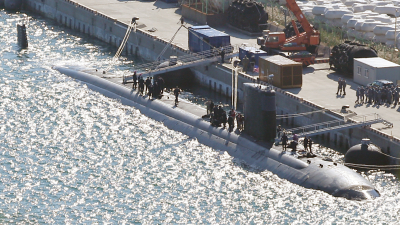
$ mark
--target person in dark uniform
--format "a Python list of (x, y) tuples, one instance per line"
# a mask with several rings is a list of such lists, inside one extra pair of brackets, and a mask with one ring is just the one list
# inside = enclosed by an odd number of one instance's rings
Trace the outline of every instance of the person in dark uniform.
[(364, 100), (365, 94), (365, 90), (363, 86), (361, 86), (360, 89), (360, 98), (361, 104), (365, 103), (365, 98)]
[(224, 48), (221, 48), (221, 53), (220, 51), (221, 59), (221, 63), (225, 63), (224, 62), (225, 51)]
[(228, 121), (229, 128), (229, 132), (232, 132), (234, 127), (234, 118), (231, 116), (229, 116)]
[(342, 79), (342, 83), (343, 95), (346, 95), (346, 89), (345, 91), (346, 87), (346, 80), (344, 79)]
[(175, 100), (175, 104), (176, 106), (179, 101), (179, 99), (178, 98), (181, 91), (178, 87), (177, 85), (175, 89), (174, 90)]
[(221, 120), (221, 121), (223, 125), (224, 130), (226, 127), (227, 120), (227, 116), (226, 111), (222, 109)]
[(152, 94), (153, 98), (159, 98), (160, 92), (158, 81), (153, 80), (156, 82), (153, 83), (153, 87)]
[(151, 98), (153, 93), (154, 87), (154, 86), (151, 82), (148, 86), (148, 94), (150, 100)]
[(309, 140), (305, 135), (303, 142), (304, 150), (307, 151)]
[(148, 93), (148, 88), (151, 83), (150, 77), (147, 77), (145, 81), (145, 91), (143, 92)]
[(311, 154), (313, 154), (312, 150), (312, 146), (313, 142), (311, 138), (309, 138), (308, 141), (308, 147)]
[(394, 106), (396, 106), (398, 104), (399, 100), (399, 90), (395, 89), (394, 92), (393, 97), (394, 95)]
[(144, 87), (144, 80), (142, 76), (143, 75), (139, 75), (138, 83), (139, 85), (139, 91), (141, 95), (143, 95)]
[(356, 99), (355, 103), (359, 103), (360, 97), (360, 87), (357, 87), (356, 91), (356, 95), (357, 99)]
[(136, 89), (137, 85), (137, 74), (135, 70), (134, 73), (132, 77), (133, 77), (133, 89)]
[(342, 87), (343, 83), (342, 85), (342, 80), (340, 77), (338, 80), (338, 87), (336, 95), (341, 95), (342, 91)]
[(276, 131), (278, 139), (280, 138), (281, 132), (282, 130), (281, 125), (278, 125), (277, 127), (277, 131)]
[(288, 138), (285, 132), (284, 132), (281, 138), (282, 144), (282, 150), (285, 151), (286, 151)]
[(163, 94), (164, 86), (164, 79), (161, 77), (158, 78), (158, 83), (160, 91), (160, 94)]

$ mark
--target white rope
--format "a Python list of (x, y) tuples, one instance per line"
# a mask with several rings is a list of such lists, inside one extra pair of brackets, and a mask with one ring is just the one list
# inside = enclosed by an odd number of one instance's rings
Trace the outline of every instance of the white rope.
[(159, 60), (160, 60), (160, 57), (164, 54), (167, 49), (171, 44), (174, 39), (179, 31), (182, 27), (184, 25), (181, 25), (170, 40), (168, 44), (167, 44), (159, 55), (158, 55), (156, 59)]
[(111, 68), (115, 63), (117, 61), (126, 45), (127, 41), (132, 30), (133, 28), (136, 32), (136, 23), (132, 21), (128, 26), (128, 28), (124, 37), (121, 43), (121, 44), (118, 49), (110, 64), (104, 71), (105, 72), (109, 71)]

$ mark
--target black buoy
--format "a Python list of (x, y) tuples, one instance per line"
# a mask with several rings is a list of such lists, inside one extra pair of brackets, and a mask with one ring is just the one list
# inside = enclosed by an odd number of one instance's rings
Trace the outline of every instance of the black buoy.
[(22, 49), (23, 47), (23, 49), (28, 47), (28, 42), (27, 37), (26, 28), (25, 24), (19, 25), (18, 23), (17, 27), (18, 33), (18, 44)]
[(345, 163), (357, 164), (372, 165), (389, 165), (390, 161), (388, 156), (387, 155), (382, 153), (381, 149), (377, 146), (373, 144), (370, 143), (370, 139), (364, 138), (361, 143), (352, 147), (346, 152), (345, 157)]

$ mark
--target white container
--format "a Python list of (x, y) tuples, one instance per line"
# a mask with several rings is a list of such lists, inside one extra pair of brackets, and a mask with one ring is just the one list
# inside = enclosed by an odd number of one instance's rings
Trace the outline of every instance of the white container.
[(390, 25), (386, 24), (384, 25), (377, 25), (373, 30), (374, 34), (377, 35), (386, 35), (387, 31), (392, 30), (394, 30), (394, 25)]
[(382, 25), (382, 22), (379, 21), (367, 22), (368, 21), (364, 22), (362, 26), (361, 27), (361, 31), (366, 32), (373, 32), (374, 28), (378, 25)]
[(369, 10), (359, 13), (356, 14), (359, 15), (363, 18), (365, 18), (369, 16), (375, 16), (382, 15), (376, 12), (373, 12)]
[(330, 19), (326, 21), (326, 24), (329, 26), (337, 27), (341, 27), (342, 25), (341, 20), (339, 19)]
[(385, 43), (385, 45), (389, 47), (393, 47), (394, 45), (394, 39), (392, 40), (387, 40)]
[(357, 3), (352, 6), (352, 11), (355, 13), (359, 12), (363, 12), (365, 11), (364, 6), (365, 5)]
[(316, 6), (312, 9), (312, 13), (315, 15), (322, 15), (324, 14), (327, 7), (325, 6)]
[(359, 19), (355, 25), (354, 29), (357, 31), (361, 31), (361, 28), (364, 23), (366, 20), (364, 19), (360, 19), (360, 21)]
[(372, 32), (366, 32), (364, 33), (363, 33), (362, 37), (367, 40), (368, 40), (372, 41), (375, 36), (376, 35)]
[(354, 30), (355, 29), (349, 29), (347, 32), (348, 37), (356, 38), (360, 38), (362, 37), (362, 33), (359, 32)]
[(389, 24), (393, 24), (394, 21), (393, 20), (391, 17), (383, 15), (377, 15), (375, 16), (367, 16), (366, 19), (374, 19), (375, 21), (379, 21), (383, 23)]
[[(385, 35), (388, 41), (389, 40), (394, 40), (395, 38), (395, 30), (390, 30), (388, 31), (387, 31), (386, 35)], [(396, 31), (396, 36), (399, 37), (400, 30), (398, 28)]]
[(356, 15), (352, 14), (348, 13), (350, 14), (344, 14), (341, 18), (342, 25), (343, 24), (347, 24), (348, 20), (349, 20), (355, 16)]
[(347, 23), (347, 28), (351, 29), (355, 29), (355, 26), (359, 20), (363, 20), (359, 17), (354, 17), (350, 19), (349, 19)]
[(391, 3), (387, 1), (371, 1), (370, 4), (372, 4), (376, 6), (383, 6), (388, 5)]
[(328, 20), (322, 15), (315, 15), (314, 19), (316, 23), (317, 22), (324, 23)]
[(354, 4), (361, 3), (365, 3), (365, 1), (359, 0), (350, 0), (343, 2), (343, 4), (349, 7), (353, 6)]
[(372, 4), (364, 4), (363, 6), (364, 10), (368, 10), (373, 11), (375, 9), (376, 5)]
[(373, 37), (373, 41), (379, 43), (386, 43), (387, 41), (386, 36), (384, 35), (376, 35)]
[(330, 9), (325, 12), (325, 17), (328, 19), (341, 19), (342, 16), (346, 14), (351, 13), (350, 11), (341, 9)]
[(394, 15), (396, 12), (396, 7), (393, 5), (386, 5), (382, 6), (376, 6), (374, 10), (376, 12), (382, 14), (389, 14)]

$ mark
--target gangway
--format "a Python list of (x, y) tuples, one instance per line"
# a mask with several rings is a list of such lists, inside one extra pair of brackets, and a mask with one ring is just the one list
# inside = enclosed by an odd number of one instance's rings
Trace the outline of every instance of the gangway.
[[(163, 73), (174, 71), (186, 68), (207, 64), (221, 60), (220, 51), (219, 49), (214, 49), (210, 50), (196, 53), (191, 53), (190, 55), (186, 55), (175, 58), (174, 61), (169, 59), (157, 61), (149, 63), (143, 64), (138, 65), (135, 69), (138, 75), (142, 73), (142, 76), (152, 76), (157, 75)], [(236, 57), (238, 56), (238, 45), (233, 46), (224, 46), (224, 51), (226, 52), (225, 57), (226, 59)], [(132, 75), (123, 75), (123, 84), (131, 80), (132, 80)]]
[(350, 117), (345, 117), (345, 119), (340, 119), (319, 123), (304, 126), (290, 129), (285, 131), (289, 133), (288, 138), (291, 139), (295, 133), (299, 137), (319, 135), (320, 134), (336, 131), (354, 128), (359, 127), (369, 126), (373, 124), (381, 123), (388, 127), (393, 127), (393, 123), (383, 119), (380, 115), (376, 113), (364, 115), (358, 115)]

